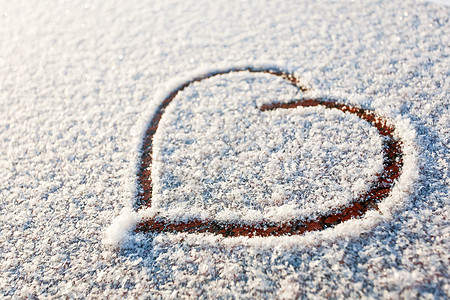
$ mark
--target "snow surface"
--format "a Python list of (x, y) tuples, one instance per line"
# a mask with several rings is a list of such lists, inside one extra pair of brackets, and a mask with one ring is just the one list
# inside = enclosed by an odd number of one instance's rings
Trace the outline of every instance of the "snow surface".
[[(242, 1), (231, 4), (227, 1), (17, 1), (0, 1), (0, 270), (0, 297), (9, 298), (85, 298), (284, 298), (446, 298), (450, 297), (449, 266), (449, 136), (450, 6), (422, 1)], [(153, 209), (134, 212), (137, 170), (143, 134), (152, 115), (164, 96), (180, 83), (213, 69), (272, 64), (295, 73), (310, 90), (304, 94), (296, 93), (268, 75), (254, 75), (247, 78), (252, 84), (242, 84), (242, 74), (230, 74), (195, 84), (179, 94), (166, 113), (157, 136), (159, 156), (154, 169), (157, 208), (171, 215), (170, 209), (204, 204), (200, 198), (176, 199), (185, 195), (176, 188), (193, 184), (183, 175), (201, 169), (203, 178), (212, 181), (211, 207), (201, 213), (213, 214), (224, 211), (222, 218), (254, 218), (248, 207), (274, 218), (287, 218), (275, 199), (263, 204), (268, 194), (288, 193), (282, 200), (307, 218), (308, 211), (291, 197), (286, 187), (264, 191), (254, 180), (255, 189), (247, 189), (240, 194), (258, 203), (243, 202), (227, 193), (223, 197), (235, 205), (234, 209), (223, 207), (227, 203), (216, 201), (222, 188), (232, 190), (242, 174), (253, 179), (259, 168), (267, 182), (280, 183), (272, 171), (286, 166), (274, 163), (268, 170), (260, 162), (270, 158), (252, 153), (242, 156), (250, 147), (271, 147), (257, 136), (270, 134), (285, 150), (281, 160), (308, 173), (302, 195), (315, 190), (323, 191), (316, 203), (326, 206), (332, 201), (348, 202), (351, 194), (366, 190), (368, 179), (380, 168), (380, 139), (365, 122), (340, 112), (316, 108), (259, 112), (255, 107), (273, 98), (308, 97), (327, 97), (373, 110), (391, 120), (404, 147), (404, 170), (391, 195), (380, 206), (380, 212), (369, 212), (363, 219), (346, 222), (334, 228), (295, 237), (231, 238), (205, 234), (133, 234), (128, 231), (136, 222), (157, 212)], [(192, 135), (197, 141), (166, 150), (189, 137), (171, 130), (183, 124), (200, 133), (209, 131), (201, 122), (221, 122), (231, 131), (246, 127), (257, 135), (233, 135), (224, 149), (204, 149), (205, 144), (221, 145), (210, 135)], [(212, 152), (228, 162), (219, 172), (229, 173), (232, 182), (224, 188), (211, 168), (198, 168), (204, 154), (213, 166)], [(338, 151), (332, 161), (310, 137), (336, 142), (335, 147), (347, 147), (351, 137), (359, 147), (349, 146), (350, 157)], [(312, 180), (322, 166), (335, 167), (337, 176), (326, 180), (342, 182), (339, 186)], [(165, 174), (180, 174), (180, 183), (171, 186)], [(180, 112), (197, 112), (194, 118), (183, 120)], [(176, 165), (176, 159), (186, 157), (187, 168)], [(303, 130), (309, 122), (323, 131)], [(235, 157), (219, 152), (225, 149), (240, 154)], [(316, 214), (329, 208), (311, 205)], [(297, 180), (297, 174), (288, 167), (286, 174)], [(298, 156), (312, 155), (310, 160), (297, 161)], [(345, 165), (360, 172), (345, 172)], [(294, 139), (282, 129), (290, 127)], [(211, 89), (224, 97), (210, 96)], [(313, 164), (312, 156), (324, 159)], [(207, 118), (216, 112), (223, 117)], [(332, 130), (339, 127), (341, 136)]]
[(450, 6), (450, 0), (426, 0), (429, 2), (440, 4)]
[(331, 110), (321, 107), (288, 109), (263, 112), (259, 110), (262, 105), (284, 100), (289, 101), (295, 99), (298, 89), (288, 82), (269, 74), (249, 74), (231, 73), (195, 83), (180, 93), (165, 111), (154, 140), (154, 156), (152, 170), (153, 193), (151, 206), (163, 216), (173, 219), (181, 217), (213, 218), (218, 220), (255, 221), (267, 220), (278, 222), (288, 219), (313, 219), (330, 211), (348, 204), (368, 189), (382, 169), (383, 160), (381, 138), (376, 129), (356, 116), (336, 110)]

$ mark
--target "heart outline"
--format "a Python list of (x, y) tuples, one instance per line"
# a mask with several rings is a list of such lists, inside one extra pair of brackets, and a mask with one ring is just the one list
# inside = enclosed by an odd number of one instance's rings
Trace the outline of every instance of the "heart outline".
[[(328, 109), (335, 109), (353, 114), (373, 126), (383, 138), (383, 171), (377, 175), (377, 179), (373, 182), (367, 192), (362, 194), (348, 206), (335, 209), (325, 215), (309, 221), (295, 220), (279, 223), (264, 221), (253, 223), (192, 219), (188, 221), (175, 221), (160, 217), (146, 218), (135, 226), (134, 232), (208, 233), (219, 234), (225, 237), (242, 236), (263, 236), (301, 235), (307, 232), (326, 229), (337, 225), (353, 218), (361, 218), (369, 210), (378, 210), (378, 204), (388, 197), (401, 173), (403, 165), (403, 157), (401, 141), (392, 136), (396, 128), (385, 119), (372, 111), (334, 101), (329, 99), (318, 98), (316, 99), (304, 99), (283, 103), (275, 102), (263, 105), (258, 109), (265, 111), (280, 109), (290, 109), (300, 107), (322, 106)], [(141, 150), (141, 162), (138, 172), (138, 182), (139, 188), (135, 207), (136, 211), (144, 207), (150, 207), (152, 194), (151, 172), (153, 148), (153, 137), (157, 130), (160, 121), (167, 107), (178, 94), (194, 82), (199, 82), (209, 78), (234, 72), (264, 73), (280, 77), (303, 92), (307, 90), (294, 75), (274, 68), (262, 68), (246, 67), (244, 68), (233, 68), (209, 73), (194, 78), (183, 83), (166, 96), (153, 116), (145, 133), (144, 139)]]

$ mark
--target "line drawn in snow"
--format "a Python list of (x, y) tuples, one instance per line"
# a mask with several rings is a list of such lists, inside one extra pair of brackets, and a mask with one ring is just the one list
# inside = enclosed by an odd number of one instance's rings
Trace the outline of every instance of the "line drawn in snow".
[[(208, 233), (231, 237), (242, 236), (251, 237), (258, 236), (262, 237), (271, 236), (298, 235), (313, 231), (317, 231), (332, 227), (354, 218), (362, 218), (369, 210), (378, 210), (378, 204), (388, 197), (401, 174), (403, 163), (402, 142), (394, 137), (395, 127), (386, 119), (372, 111), (327, 99), (315, 98), (296, 100), (285, 103), (277, 102), (261, 105), (258, 109), (263, 112), (301, 107), (324, 107), (325, 109), (336, 110), (354, 115), (374, 127), (382, 138), (383, 154), (383, 169), (371, 184), (369, 190), (363, 193), (348, 205), (334, 210), (313, 220), (294, 219), (279, 223), (266, 220), (259, 222), (234, 222), (220, 221), (210, 218), (206, 219), (192, 218), (188, 220), (173, 220), (159, 216), (144, 218), (134, 228), (134, 232), (203, 233)], [(154, 137), (166, 109), (179, 93), (195, 82), (199, 82), (220, 75), (237, 72), (264, 73), (282, 78), (301, 92), (308, 90), (300, 84), (300, 80), (292, 74), (272, 68), (263, 68), (243, 67), (213, 72), (188, 80), (169, 93), (159, 106), (152, 118), (146, 131), (142, 145), (140, 165), (138, 172), (138, 192), (135, 206), (136, 210), (152, 207), (152, 164)]]

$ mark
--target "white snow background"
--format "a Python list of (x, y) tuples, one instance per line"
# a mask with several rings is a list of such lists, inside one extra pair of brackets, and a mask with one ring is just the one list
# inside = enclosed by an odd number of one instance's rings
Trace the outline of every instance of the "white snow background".
[[(262, 299), (329, 298), (446, 299), (450, 296), (449, 274), (449, 137), (450, 6), (421, 1), (10, 1), (0, 1), (0, 295), (5, 298), (255, 298)], [(178, 234), (124, 235), (131, 224), (155, 211), (131, 213), (136, 191), (136, 172), (143, 132), (155, 108), (175, 84), (217, 67), (260, 64), (265, 61), (295, 73), (310, 90), (304, 97), (328, 97), (375, 111), (393, 121), (405, 146), (405, 168), (396, 188), (378, 213), (369, 214), (365, 220), (352, 220), (333, 229), (298, 237), (230, 238), (204, 234)], [(364, 160), (375, 162), (352, 178), (363, 179), (362, 173), (373, 177), (379, 163), (379, 137), (363, 122), (344, 115), (314, 108), (303, 110), (289, 119), (300, 127), (308, 120), (324, 129), (332, 118), (345, 137), (354, 137), (354, 129), (363, 135), (356, 138), (361, 148), (346, 149), (362, 156), (354, 156), (348, 165), (356, 167)], [(167, 162), (172, 152), (164, 151), (175, 141), (181, 141), (186, 137), (173, 132), (181, 118), (175, 108), (197, 111), (188, 101), (227, 78), (224, 86), (238, 92), (241, 73), (203, 82), (185, 91), (172, 103), (160, 125), (168, 133), (154, 137), (159, 146), (161, 162)], [(162, 175), (156, 199), (160, 209), (174, 215), (180, 212), (182, 192), (165, 188)], [(248, 88), (229, 98), (229, 104), (237, 110), (251, 98), (260, 99), (261, 88)], [(259, 160), (250, 155), (232, 162), (226, 170), (237, 180), (249, 161)], [(208, 105), (201, 104), (198, 113), (211, 112), (233, 114), (225, 104), (212, 97)], [(238, 210), (224, 212), (219, 218), (255, 218), (241, 202), (228, 198), (236, 203)], [(191, 171), (174, 165), (155, 164), (156, 174), (187, 174)], [(213, 141), (206, 135), (200, 135), (189, 151), (202, 154), (205, 146)], [(294, 113), (287, 110), (268, 112), (274, 118), (265, 120), (268, 127), (284, 126), (276, 117)], [(342, 203), (350, 199), (322, 182), (312, 182), (327, 195), (335, 193)], [(259, 201), (259, 212), (283, 220), (285, 210), (273, 211)], [(311, 142), (311, 148), (302, 148), (282, 159), (309, 154), (321, 155)], [(348, 195), (367, 189), (364, 179), (359, 186), (340, 186)], [(267, 94), (276, 98), (289, 96), (289, 90), (272, 88)], [(347, 158), (341, 156), (336, 171), (342, 179)], [(326, 131), (317, 133), (324, 140), (339, 136)], [(219, 201), (208, 213), (214, 214), (224, 210)], [(286, 149), (298, 149), (296, 141), (287, 139)], [(256, 137), (242, 147), (262, 146)], [(199, 123), (187, 124), (199, 132), (207, 129)], [(264, 199), (265, 191), (255, 189), (256, 199)], [(206, 170), (206, 178), (214, 180), (214, 171)], [(275, 198), (284, 188), (279, 186), (272, 194)], [(173, 149), (176, 160), (185, 155)], [(266, 171), (269, 182), (275, 166)], [(235, 145), (241, 145), (243, 137), (237, 136)], [(257, 115), (248, 119), (259, 123)], [(303, 130), (293, 132), (302, 138)], [(281, 201), (290, 202), (288, 194)]]

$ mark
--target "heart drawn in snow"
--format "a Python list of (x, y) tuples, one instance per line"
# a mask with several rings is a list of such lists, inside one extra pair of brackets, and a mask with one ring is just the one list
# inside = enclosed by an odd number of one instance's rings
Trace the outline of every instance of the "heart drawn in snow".
[[(271, 111), (290, 110), (300, 107), (319, 107), (329, 110), (340, 111), (355, 116), (373, 127), (382, 138), (382, 171), (377, 173), (374, 180), (370, 182), (368, 189), (344, 205), (333, 209), (312, 219), (298, 218), (277, 222), (266, 219), (255, 222), (239, 222), (196, 217), (185, 220), (173, 220), (169, 218), (159, 216), (142, 220), (135, 228), (135, 232), (165, 232), (208, 233), (219, 234), (227, 237), (236, 236), (267, 236), (298, 235), (308, 232), (332, 227), (353, 218), (361, 218), (367, 211), (378, 209), (378, 204), (388, 197), (396, 181), (400, 175), (403, 164), (401, 142), (393, 136), (395, 128), (382, 117), (369, 110), (336, 102), (331, 99), (302, 99), (287, 101), (275, 101), (252, 108), (263, 115)], [(137, 196), (136, 209), (152, 207), (152, 194), (154, 189), (151, 178), (154, 161), (154, 138), (161, 120), (169, 106), (179, 93), (195, 83), (204, 81), (216, 76), (240, 72), (259, 74), (265, 74), (277, 77), (298, 91), (307, 91), (293, 75), (279, 70), (252, 68), (234, 68), (229, 70), (212, 73), (189, 80), (181, 85), (169, 94), (160, 105), (150, 122), (145, 134), (142, 149), (141, 163), (138, 173), (139, 192)]]

